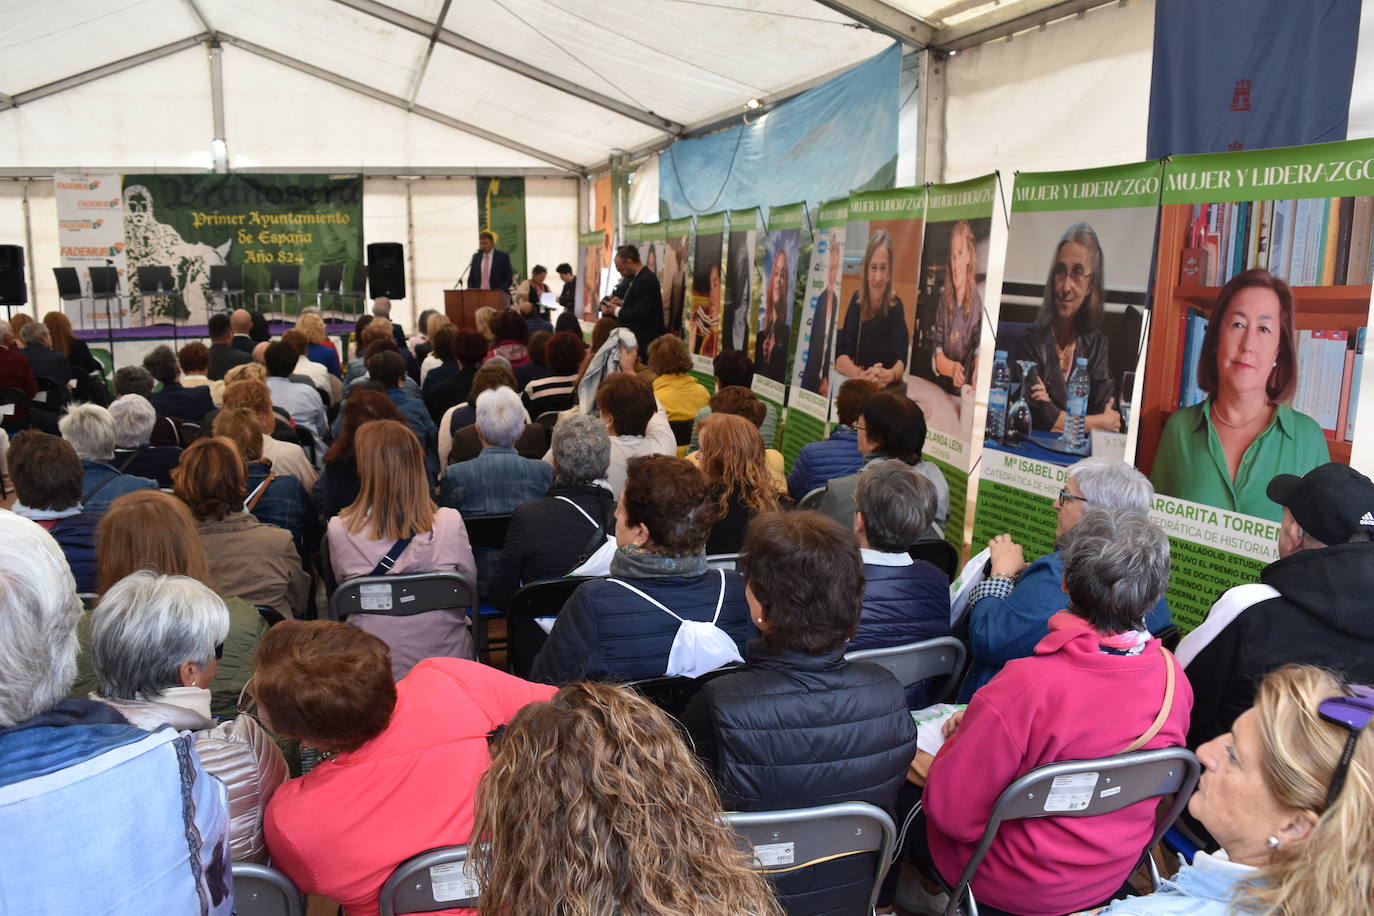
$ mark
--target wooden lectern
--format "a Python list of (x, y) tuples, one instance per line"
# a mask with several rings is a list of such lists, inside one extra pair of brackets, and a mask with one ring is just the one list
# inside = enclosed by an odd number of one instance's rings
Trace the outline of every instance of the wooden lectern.
[(509, 294), (500, 290), (470, 289), (445, 289), (444, 295), (445, 314), (457, 328), (476, 330), (477, 326), (475, 316), (477, 311), (484, 307), (491, 307), (498, 310), (505, 307), (504, 302), (508, 302)]

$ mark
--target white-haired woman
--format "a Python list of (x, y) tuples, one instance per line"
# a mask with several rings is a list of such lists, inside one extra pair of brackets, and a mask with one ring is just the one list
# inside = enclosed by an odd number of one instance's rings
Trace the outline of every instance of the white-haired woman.
[(174, 446), (149, 444), (157, 419), (157, 413), (152, 404), (141, 395), (128, 394), (113, 402), (108, 409), (115, 425), (116, 449), (111, 463), (121, 473), (153, 479), (163, 488), (171, 488), (170, 471), (180, 462), (181, 448)]
[(128, 492), (143, 489), (158, 489), (158, 484), (154, 479), (123, 473), (110, 463), (114, 460), (117, 443), (116, 426), (110, 411), (97, 405), (81, 404), (70, 408), (58, 423), (62, 437), (72, 445), (81, 460), (83, 469), (83, 493), (80, 501), (87, 512), (104, 512), (115, 499)]
[(439, 505), (457, 509), (462, 515), (492, 515), (509, 513), (521, 503), (542, 496), (552, 481), (552, 468), (543, 461), (521, 457), (513, 447), (525, 428), (527, 415), (519, 396), (510, 388), (502, 386), (483, 391), (476, 400), (476, 427), (483, 449), (476, 458), (450, 465), (443, 475)]
[[(1116, 459), (1086, 458), (1068, 467), (1066, 481), (1054, 503), (1057, 514), (1055, 549), (1028, 564), (1024, 558), (1024, 548), (1009, 534), (999, 535), (988, 541), (991, 553), (989, 575), (970, 592), (968, 619), (973, 662), (961, 691), (960, 702), (966, 702), (973, 692), (990, 680), (1009, 661), (1031, 655), (1040, 639), (1046, 636), (1048, 619), (1064, 607), (1062, 553), (1073, 529), (1090, 506), (1115, 511), (1147, 513), (1155, 497), (1150, 481), (1134, 468)], [(1172, 615), (1162, 594), (1144, 619), (1149, 631), (1156, 634), (1170, 625)]]
[(1195, 916), (1349, 914), (1374, 912), (1374, 735), (1368, 734), (1374, 689), (1348, 686), (1325, 670), (1290, 664), (1271, 673), (1261, 683), (1254, 707), (1236, 719), (1232, 731), (1200, 746), (1197, 752), (1205, 771), (1188, 807), (1222, 845), (1216, 854), (1201, 852), (1156, 894), (1117, 902), (1100, 912), (1106, 916), (1159, 916), (1188, 913)]
[(92, 662), (100, 689), (92, 697), (116, 708), (130, 724), (151, 731), (165, 725), (194, 734), (196, 752), (206, 770), (223, 782), (228, 792), (233, 860), (265, 862), (267, 857), (262, 829), (263, 811), (274, 790), (288, 777), (286, 761), (267, 733), (249, 715), (218, 723), (211, 715), (211, 684), (231, 621), (224, 601), (206, 586), (188, 577), (159, 575), (145, 570), (130, 574), (108, 589), (92, 614)]

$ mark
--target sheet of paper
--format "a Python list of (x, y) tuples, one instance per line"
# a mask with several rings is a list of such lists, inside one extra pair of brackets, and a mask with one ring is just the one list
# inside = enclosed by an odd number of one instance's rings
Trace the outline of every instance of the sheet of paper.
[(968, 612), (969, 594), (973, 587), (985, 578), (984, 571), (990, 558), (990, 548), (985, 548), (970, 559), (950, 585), (950, 619), (951, 627), (957, 626)]
[(966, 705), (941, 703), (910, 712), (918, 730), (918, 750), (934, 755), (938, 753), (945, 741), (942, 731), (946, 721), (957, 712), (966, 708)]

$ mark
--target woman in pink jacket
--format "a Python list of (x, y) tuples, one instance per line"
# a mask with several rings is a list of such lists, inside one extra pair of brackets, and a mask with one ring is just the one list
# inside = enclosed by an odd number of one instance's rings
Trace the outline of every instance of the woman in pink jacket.
[[(1016, 777), (1047, 763), (1109, 756), (1132, 750), (1184, 745), (1193, 695), (1180, 665), (1146, 629), (1143, 620), (1169, 582), (1170, 562), (1167, 535), (1140, 513), (1088, 509), (1064, 552), (1064, 585), (1069, 607), (1050, 618), (1049, 631), (1030, 657), (1013, 661), (976, 693), (932, 763), (923, 796), (930, 859), (919, 865), (936, 870), (949, 885), (957, 882), (985, 828), (997, 797)], [(1155, 802), (1144, 801), (1112, 814), (1089, 818), (1039, 818), (1005, 822), (971, 883), (978, 903), (1021, 916), (1054, 916), (1100, 905), (1120, 889), (1151, 837), (1155, 822)]]

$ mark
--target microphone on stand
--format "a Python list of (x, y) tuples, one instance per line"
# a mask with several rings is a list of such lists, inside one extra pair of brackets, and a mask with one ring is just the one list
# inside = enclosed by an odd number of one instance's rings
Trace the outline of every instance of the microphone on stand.
[[(464, 279), (467, 278), (472, 266), (471, 258), (468, 264), (455, 284), (454, 289), (457, 289), (463, 287)], [(474, 258), (481, 254), (480, 250), (474, 252)]]

